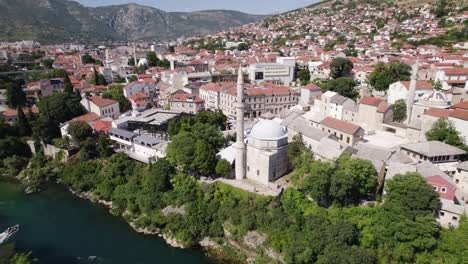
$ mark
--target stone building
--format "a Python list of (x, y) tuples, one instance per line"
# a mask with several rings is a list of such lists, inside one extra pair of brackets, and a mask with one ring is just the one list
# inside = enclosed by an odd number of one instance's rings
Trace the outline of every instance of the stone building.
[(386, 102), (380, 99), (373, 97), (365, 97), (361, 99), (359, 106), (359, 124), (367, 130), (382, 130), (382, 124), (388, 122), (393, 122), (393, 111), (391, 106)]
[(287, 155), (288, 143), (288, 136), (286, 132), (279, 123), (271, 120), (262, 120), (255, 125), (247, 137), (246, 143), (244, 137), (244, 122), (245, 102), (244, 95), (247, 91), (244, 88), (244, 83), (241, 70), (239, 68), (239, 74), (237, 86), (237, 95), (235, 103), (236, 113), (236, 122), (237, 138), (236, 142), (233, 146), (236, 152), (235, 165), (235, 176), (237, 180), (242, 180), (247, 179), (268, 187), (270, 182), (273, 182), (287, 173), (289, 168)]

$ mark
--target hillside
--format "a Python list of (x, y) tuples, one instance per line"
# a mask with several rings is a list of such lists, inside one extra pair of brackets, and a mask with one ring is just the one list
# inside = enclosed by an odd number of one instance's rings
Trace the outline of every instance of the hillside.
[(152, 39), (164, 41), (183, 36), (197, 35), (220, 30), (260, 20), (264, 16), (251, 15), (234, 11), (216, 10), (185, 13), (181, 12), (166, 12), (155, 8), (132, 4), (91, 8), (86, 7), (76, 2), (67, 0), (0, 0), (0, 41), (10, 41), (26, 39), (38, 40), (44, 42), (97, 41), (114, 40), (147, 40)]

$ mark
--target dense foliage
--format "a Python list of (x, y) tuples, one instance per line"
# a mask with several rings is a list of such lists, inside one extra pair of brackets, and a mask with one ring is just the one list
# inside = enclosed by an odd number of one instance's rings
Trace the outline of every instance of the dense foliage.
[(351, 99), (356, 100), (359, 95), (359, 91), (355, 88), (358, 84), (353, 78), (347, 77), (341, 77), (337, 79), (333, 79), (326, 82), (321, 85), (322, 90), (327, 91), (331, 91), (336, 92), (343, 96), (347, 97)]
[(368, 82), (375, 90), (380, 91), (386, 91), (392, 83), (400, 81), (409, 81), (411, 74), (411, 67), (408, 65), (397, 61), (393, 61), (388, 64), (382, 63), (384, 62), (379, 62), (372, 72), (368, 77)]
[(63, 123), (72, 119), (85, 113), (84, 109), (80, 102), (81, 100), (76, 94), (72, 94), (63, 92), (56, 92), (48, 96), (44, 97), (38, 102), (38, 106), (42, 115), (47, 117), (59, 123)]
[(395, 102), (396, 103), (392, 105), (393, 115), (393, 121), (400, 122), (404, 121), (407, 117), (407, 109), (406, 103), (404, 99), (400, 99)]
[(124, 95), (123, 90), (123, 86), (119, 84), (113, 84), (115, 85), (110, 85), (103, 95), (104, 98), (112, 99), (119, 102), (119, 108), (121, 112), (126, 112), (132, 109), (132, 107), (130, 103), (126, 97)]
[(445, 119), (440, 119), (435, 122), (431, 129), (426, 133), (426, 139), (430, 141), (440, 141), (453, 146), (463, 149), (467, 150), (468, 148), (466, 144), (466, 139), (463, 138), (460, 133), (456, 128), (453, 123)]
[(337, 79), (343, 77), (352, 77), (352, 74), (353, 64), (349, 59), (343, 58), (336, 58), (331, 62), (330, 67), (330, 77), (334, 79)]

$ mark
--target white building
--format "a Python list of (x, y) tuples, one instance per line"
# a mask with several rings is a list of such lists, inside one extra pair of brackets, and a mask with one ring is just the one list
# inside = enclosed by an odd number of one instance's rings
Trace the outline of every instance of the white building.
[(235, 178), (238, 180), (248, 179), (267, 187), (273, 182), (287, 173), (288, 169), (288, 159), (287, 155), (288, 143), (288, 137), (286, 132), (279, 123), (271, 120), (262, 120), (253, 127), (247, 138), (247, 144), (245, 143), (244, 134), (244, 82), (241, 70), (239, 70), (237, 86), (236, 113), (236, 124), (237, 138), (236, 142), (233, 146), (236, 154), (235, 163)]
[(287, 132), (283, 129), (279, 123), (271, 120), (262, 120), (253, 127), (247, 138), (247, 149), (246, 154), (248, 158), (246, 160), (247, 167), (246, 172), (246, 178), (262, 184), (266, 186), (271, 182), (275, 181), (279, 178), (287, 173), (289, 168), (288, 163), (287, 151), (288, 147), (288, 137)]
[(159, 138), (157, 138), (147, 134), (142, 135), (138, 135), (130, 131), (125, 130), (116, 128), (112, 128), (109, 132), (110, 139), (112, 140), (117, 147), (119, 151), (126, 153), (130, 158), (146, 163), (151, 163), (157, 161), (158, 159), (166, 157), (167, 142)]
[(327, 91), (318, 98), (314, 99), (314, 111), (324, 114), (326, 116), (345, 121), (356, 123), (358, 122), (358, 106), (353, 100), (343, 96), (335, 92)]
[(455, 87), (461, 87), (467, 89), (468, 89), (468, 81), (467, 83), (468, 75), (468, 68), (445, 68), (437, 71), (435, 80), (441, 82), (442, 84), (442, 89), (447, 90), (448, 90)]
[(155, 96), (156, 94), (156, 87), (153, 83), (149, 83), (141, 81), (136, 81), (127, 85), (123, 88), (123, 92), (125, 97), (128, 98), (138, 93), (142, 93), (151, 98)]
[(81, 104), (88, 112), (92, 112), (95, 113), (101, 118), (109, 117), (113, 119), (117, 119), (119, 117), (120, 113), (119, 104), (117, 101), (100, 97), (98, 96), (90, 96), (92, 97), (85, 98), (81, 100)]
[(284, 58), (277, 58), (277, 63), (259, 63), (250, 65), (248, 69), (249, 79), (253, 82), (258, 84), (265, 81), (273, 82), (277, 84), (288, 85), (294, 81), (295, 58)]
[[(388, 90), (387, 93), (387, 102), (390, 104), (395, 104), (395, 102), (402, 99), (406, 101), (407, 101), (410, 84), (410, 82), (408, 81), (400, 81), (390, 85)], [(426, 81), (417, 81), (416, 84), (415, 100), (422, 96), (426, 92), (430, 90), (432, 90), (433, 87), (431, 83)]]

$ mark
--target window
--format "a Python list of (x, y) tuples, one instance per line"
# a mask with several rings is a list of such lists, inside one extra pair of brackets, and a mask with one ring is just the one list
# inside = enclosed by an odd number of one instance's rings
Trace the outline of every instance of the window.
[(460, 183), (459, 182), (459, 179), (456, 179), (456, 184)]
[(347, 137), (347, 144), (351, 143), (350, 142), (350, 137)]
[(447, 189), (446, 187), (442, 187), (441, 190), (442, 193), (446, 193)]
[(258, 171), (257, 169), (257, 175), (261, 174), (260, 173), (259, 169)]
[(452, 220), (456, 220), (454, 221), (458, 220), (458, 217), (454, 216), (453, 215)]
[(440, 212), (440, 216), (444, 216), (446, 214), (444, 212)]
[(438, 187), (437, 186), (433, 186), (433, 190), (437, 192), (438, 191)]
[(250, 171), (250, 166), (247, 166), (247, 171)]

